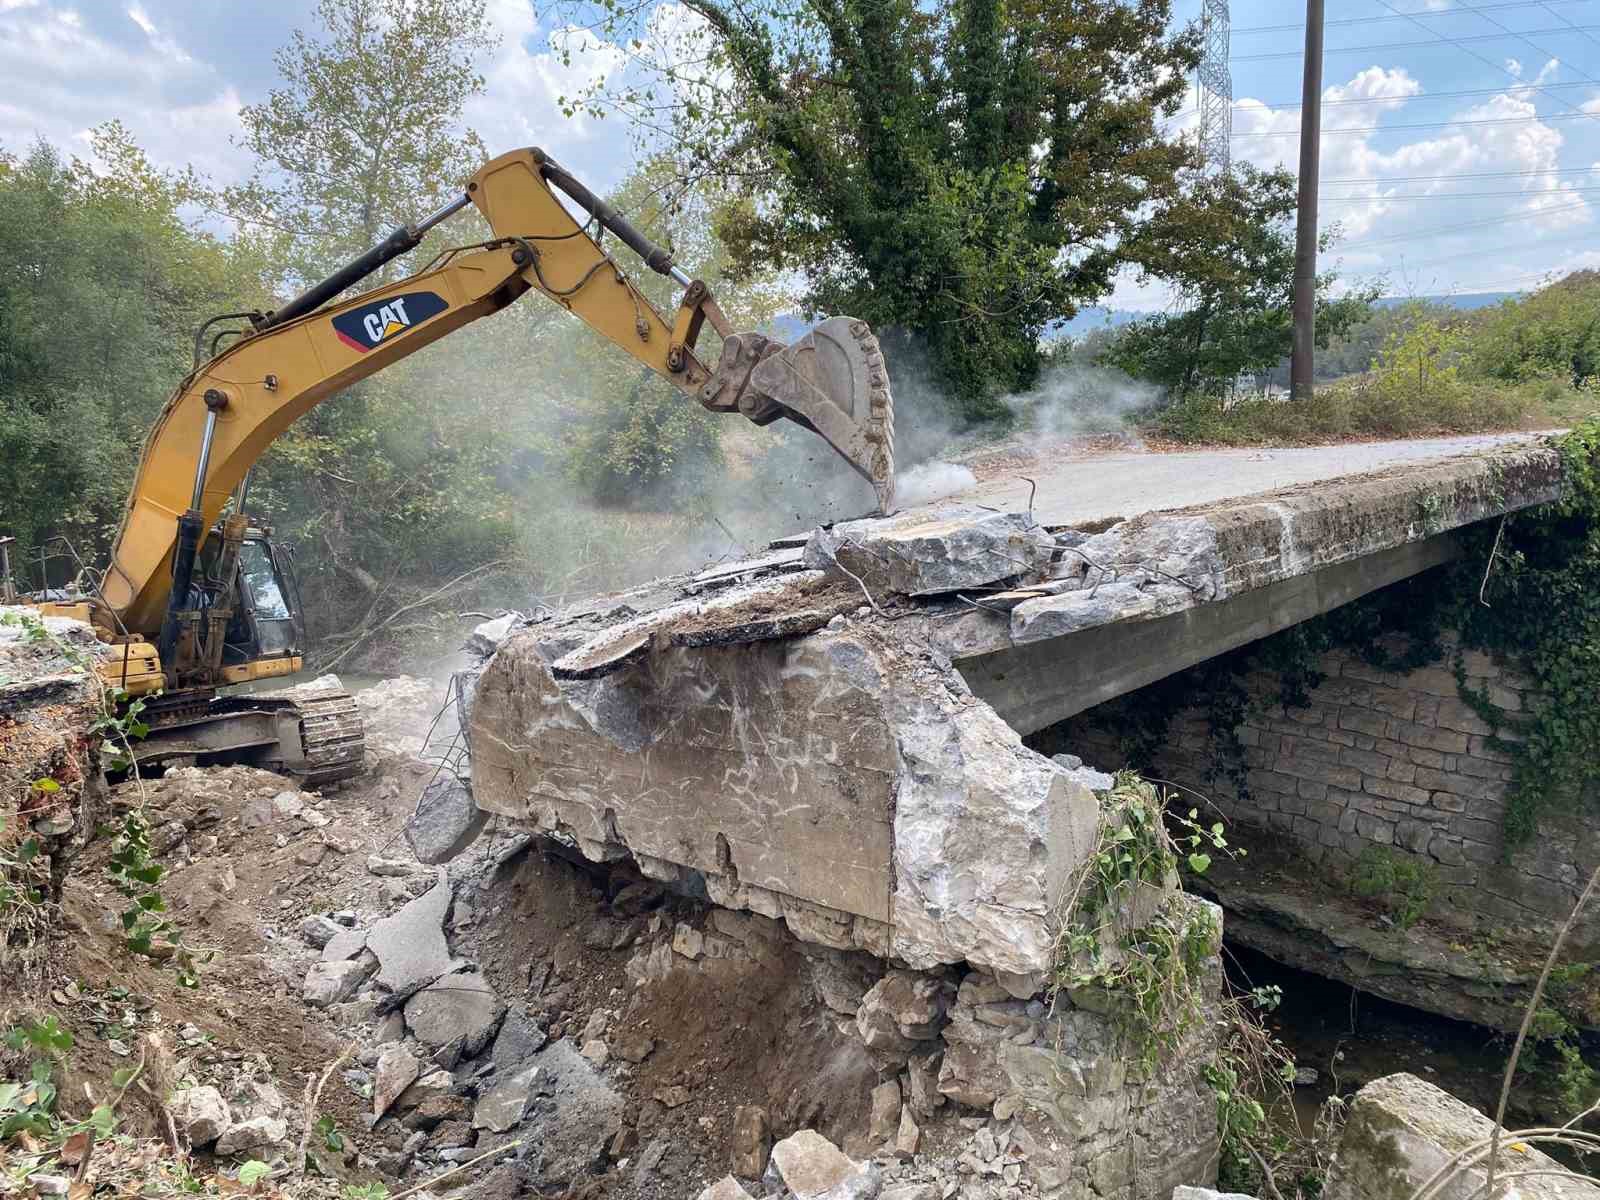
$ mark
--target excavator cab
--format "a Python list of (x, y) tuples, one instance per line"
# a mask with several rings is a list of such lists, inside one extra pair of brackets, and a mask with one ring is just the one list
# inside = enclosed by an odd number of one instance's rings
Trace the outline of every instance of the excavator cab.
[[(294, 570), (292, 548), (286, 544), (274, 544), (264, 530), (249, 529), (240, 543), (233, 589), (233, 612), (225, 629), (222, 664), (226, 668), (264, 660), (298, 658), (304, 651), (306, 643), (303, 603)], [(220, 539), (214, 535), (206, 544), (213, 558)]]

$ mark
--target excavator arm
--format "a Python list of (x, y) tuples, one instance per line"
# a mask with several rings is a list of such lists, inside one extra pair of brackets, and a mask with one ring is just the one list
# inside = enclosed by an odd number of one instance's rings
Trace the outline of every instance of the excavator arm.
[[(233, 494), (242, 499), (250, 468), (294, 420), (337, 392), (531, 291), (540, 291), (712, 411), (738, 412), (760, 425), (785, 417), (817, 432), (873, 485), (884, 513), (893, 506), (893, 414), (883, 357), (866, 323), (843, 317), (830, 318), (790, 347), (729, 326), (709, 290), (539, 150), (524, 148), (483, 165), (460, 198), (418, 224), (396, 230), (382, 243), (272, 314), (251, 314), (244, 334), (196, 367), (169, 399), (146, 442), (111, 561), (99, 585), (103, 601), (123, 633), (161, 634), (161, 660), (172, 664), (197, 549)], [(397, 255), (416, 247), (426, 231), (471, 202), (493, 230), (490, 241), (446, 252), (410, 278), (338, 302), (332, 299)], [(608, 230), (652, 268), (686, 287), (671, 321), (651, 305), (600, 241)], [(724, 338), (719, 362), (707, 366), (695, 354), (696, 339), (706, 321)], [(560, 188), (589, 215), (580, 223), (551, 189)], [(200, 616), (188, 612), (191, 633)]]

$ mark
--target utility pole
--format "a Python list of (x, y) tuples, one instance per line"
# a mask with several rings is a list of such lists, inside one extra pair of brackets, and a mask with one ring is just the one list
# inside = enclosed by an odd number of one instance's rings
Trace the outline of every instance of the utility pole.
[(1291, 369), (1291, 396), (1296, 399), (1310, 399), (1313, 393), (1313, 373), (1317, 232), (1317, 196), (1319, 184), (1320, 130), (1320, 102), (1323, 49), (1324, 0), (1307, 0), (1294, 280), (1293, 285), (1293, 335)]

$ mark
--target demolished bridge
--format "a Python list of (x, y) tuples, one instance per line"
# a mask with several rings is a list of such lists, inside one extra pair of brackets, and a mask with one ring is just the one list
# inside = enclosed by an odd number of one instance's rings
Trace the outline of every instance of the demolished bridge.
[(846, 522), (777, 544), (764, 556), (650, 584), (508, 632), (476, 684), (470, 719), (473, 789), (479, 808), (568, 838), (594, 861), (630, 856), (653, 878), (702, 887), (715, 903), (783, 919), (801, 940), (891, 957), (915, 968), (962, 962), (997, 973), (1022, 997), (1037, 992), (1052, 964), (1056, 912), (1067, 884), (1095, 844), (1098, 802), (1071, 769), (1026, 749), (1020, 735), (1447, 560), (1456, 553), (1455, 529), (1555, 497), (1561, 485), (1559, 455), (1534, 438), (1442, 444), (1443, 454), (1368, 474), (1323, 478), (1252, 496), (1075, 525), (1055, 518), (1050, 497), (1011, 512), (961, 497), (887, 518)]

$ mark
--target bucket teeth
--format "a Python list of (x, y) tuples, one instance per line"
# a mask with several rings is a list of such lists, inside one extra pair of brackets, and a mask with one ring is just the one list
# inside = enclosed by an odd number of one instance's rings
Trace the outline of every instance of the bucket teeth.
[(895, 498), (893, 398), (880, 344), (865, 321), (843, 316), (827, 319), (794, 344), (762, 360), (751, 374), (750, 387), (782, 407), (784, 414), (816, 431), (873, 486), (882, 513), (892, 512)]

